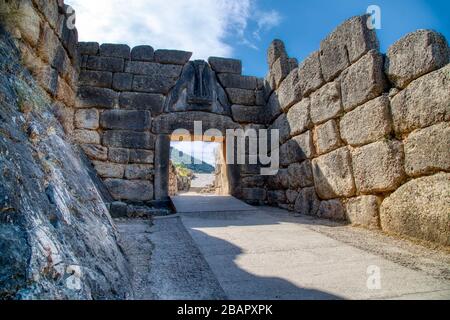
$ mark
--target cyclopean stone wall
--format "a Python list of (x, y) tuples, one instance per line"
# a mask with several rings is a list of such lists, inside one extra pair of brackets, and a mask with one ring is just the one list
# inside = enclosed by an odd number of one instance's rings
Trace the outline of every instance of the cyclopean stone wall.
[(65, 129), (66, 133), (71, 133), (73, 129), (73, 117), (79, 70), (78, 65), (78, 56), (77, 52), (78, 34), (74, 24), (74, 12), (70, 11), (63, 1), (22, 0), (18, 1), (4, 1), (0, 2), (0, 17), (4, 26), (14, 38), (20, 51), (22, 64), (28, 68), (38, 83), (45, 91), (51, 100), (53, 110)]
[(276, 176), (269, 178), (267, 186), (267, 202), (303, 214), (347, 221), (355, 225), (381, 229), (387, 232), (450, 245), (450, 95), (450, 71), (448, 46), (443, 36), (433, 31), (421, 30), (411, 33), (394, 44), (385, 55), (380, 53), (375, 33), (366, 27), (366, 16), (361, 16), (346, 21), (323, 40), (319, 50), (313, 53), (294, 70), (289, 72), (290, 64), (282, 42), (274, 41), (270, 46), (268, 56), (270, 71), (266, 79), (267, 108), (271, 115), (271, 127), (281, 131), (280, 157), (282, 167)]

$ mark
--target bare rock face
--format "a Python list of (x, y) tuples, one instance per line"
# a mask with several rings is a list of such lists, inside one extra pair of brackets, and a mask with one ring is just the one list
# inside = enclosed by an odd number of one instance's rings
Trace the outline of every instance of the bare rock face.
[(385, 63), (385, 71), (392, 83), (398, 88), (404, 88), (413, 80), (425, 74), (438, 69), (446, 65), (449, 61), (449, 52), (448, 45), (444, 37), (440, 34), (431, 30), (419, 30), (405, 36), (390, 47), (387, 53), (387, 59)]
[[(51, 112), (51, 107), (44, 93), (38, 88), (28, 72), (21, 67), (18, 60), (20, 55), (4, 32), (0, 29), (0, 117), (5, 120), (0, 123), (0, 168), (2, 175), (0, 192), (0, 299), (124, 299), (133, 294), (128, 265), (118, 245), (116, 231), (104, 201), (108, 195), (102, 193), (101, 184), (89, 169), (89, 165), (80, 151), (69, 144), (60, 125)], [(23, 104), (30, 106), (26, 119), (20, 111)], [(27, 127), (34, 128), (30, 132)]]
[(400, 235), (404, 235), (438, 243), (445, 245), (450, 245), (450, 231), (449, 227), (450, 221), (450, 174), (446, 173), (441, 173), (434, 175), (413, 180), (403, 185), (382, 202), (380, 214), (382, 229), (388, 232)]

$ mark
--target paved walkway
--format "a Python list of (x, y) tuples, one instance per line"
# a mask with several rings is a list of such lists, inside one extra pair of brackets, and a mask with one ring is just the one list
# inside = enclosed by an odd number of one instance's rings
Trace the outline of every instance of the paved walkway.
[[(337, 224), (328, 221), (304, 217), (297, 218), (282, 210), (265, 207), (251, 209), (244, 211), (193, 212), (189, 209), (177, 217), (155, 220), (153, 226), (147, 225), (146, 236), (153, 248), (151, 259), (143, 252), (137, 253), (129, 248), (142, 247), (143, 239), (135, 234), (138, 241), (129, 240), (125, 242), (134, 265), (148, 266), (144, 277), (138, 275), (140, 298), (146, 299), (362, 299), (450, 299), (450, 254), (425, 248), (403, 240), (389, 237), (379, 233)], [(139, 222), (120, 222), (119, 227), (126, 239), (126, 224), (135, 223), (134, 229), (139, 230)], [(380, 274), (379, 282), (368, 280), (371, 271)], [(206, 203), (215, 199), (203, 199)], [(190, 198), (198, 204), (199, 199)], [(181, 199), (180, 203), (190, 199)]]

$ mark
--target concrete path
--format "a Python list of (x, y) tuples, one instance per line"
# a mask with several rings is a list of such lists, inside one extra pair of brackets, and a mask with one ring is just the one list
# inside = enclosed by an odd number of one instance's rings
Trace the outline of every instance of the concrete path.
[[(381, 233), (341, 225), (327, 221), (305, 217), (295, 218), (285, 210), (263, 207), (245, 211), (207, 212), (194, 212), (189, 205), (187, 211), (174, 218), (153, 220), (154, 225), (148, 228), (148, 239), (153, 245), (153, 255), (147, 263), (149, 270), (141, 292), (147, 292), (141, 298), (172, 299), (185, 298), (194, 299), (329, 299), (450, 299), (450, 254), (429, 249), (404, 240), (389, 237)], [(135, 242), (131, 241), (127, 247), (140, 246), (141, 241)], [(211, 201), (213, 199), (203, 199), (201, 203)], [(144, 260), (149, 258), (143, 253)], [(369, 278), (372, 273), (376, 277)]]
[(200, 195), (195, 193), (187, 193), (180, 196), (171, 197), (173, 203), (177, 213), (181, 213), (218, 212), (237, 212), (254, 211), (255, 208), (231, 196)]

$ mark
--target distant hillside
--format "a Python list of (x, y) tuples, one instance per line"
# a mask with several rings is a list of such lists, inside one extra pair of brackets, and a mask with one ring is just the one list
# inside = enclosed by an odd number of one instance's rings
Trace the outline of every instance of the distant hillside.
[[(174, 164), (181, 164), (195, 173), (214, 173), (215, 167), (205, 162), (199, 160), (175, 148), (171, 147), (170, 154), (171, 152), (171, 159)], [(196, 164), (197, 161), (200, 164)]]

